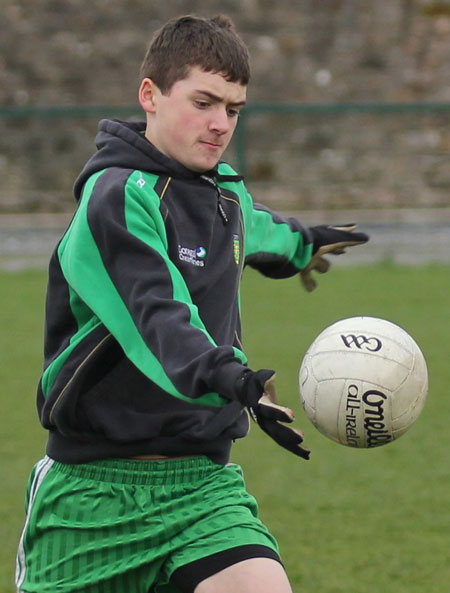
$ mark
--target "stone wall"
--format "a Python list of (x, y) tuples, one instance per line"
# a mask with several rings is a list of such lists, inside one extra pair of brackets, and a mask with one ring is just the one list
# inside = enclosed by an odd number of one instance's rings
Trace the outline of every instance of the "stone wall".
[[(164, 3), (154, 0), (64, 0), (3, 0), (0, 24), (0, 106), (25, 110), (21, 117), (3, 114), (0, 118), (0, 212), (27, 211), (64, 211), (72, 208), (71, 187), (78, 170), (92, 151), (98, 116), (84, 117), (26, 116), (26, 109), (38, 106), (136, 106), (137, 72), (151, 33), (170, 17), (189, 12), (209, 16), (222, 12), (230, 15), (251, 50), (253, 75), (249, 95), (250, 104), (341, 105), (351, 103), (401, 104), (399, 111), (338, 111), (250, 114), (245, 119), (246, 172), (249, 186), (257, 198), (283, 207), (321, 209), (357, 207), (441, 207), (449, 204), (450, 174), (450, 1), (406, 0), (277, 0), (172, 1)], [(410, 103), (430, 103), (430, 110), (407, 110)], [(234, 165), (239, 161), (236, 144), (230, 148), (228, 156)]]

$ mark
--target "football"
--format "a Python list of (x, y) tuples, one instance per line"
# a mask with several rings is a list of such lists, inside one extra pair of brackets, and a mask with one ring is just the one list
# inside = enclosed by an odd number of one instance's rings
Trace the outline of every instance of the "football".
[(408, 430), (417, 419), (424, 407), (428, 390), (428, 376), (425, 358), (416, 342), (404, 329), (387, 320), (373, 317), (362, 316), (340, 320), (323, 330), (312, 343), (304, 356), (299, 373), (300, 398), (306, 415), (321, 433), (340, 444), (357, 448), (371, 448), (384, 445), (398, 438)]

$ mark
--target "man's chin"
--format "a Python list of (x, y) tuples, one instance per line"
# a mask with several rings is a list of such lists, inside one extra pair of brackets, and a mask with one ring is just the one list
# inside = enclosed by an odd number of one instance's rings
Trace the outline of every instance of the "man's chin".
[(189, 169), (194, 172), (199, 173), (204, 173), (213, 169), (218, 165), (219, 159), (208, 159), (207, 161), (203, 160), (200, 162), (194, 162), (184, 165)]

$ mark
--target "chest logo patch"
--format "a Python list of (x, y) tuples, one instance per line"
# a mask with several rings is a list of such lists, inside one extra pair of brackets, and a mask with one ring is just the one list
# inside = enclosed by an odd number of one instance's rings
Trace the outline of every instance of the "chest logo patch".
[(239, 265), (240, 261), (240, 244), (239, 235), (235, 234), (233, 236), (233, 250), (234, 260), (237, 265)]
[(189, 248), (178, 245), (179, 260), (190, 264), (199, 267), (204, 267), (207, 253), (206, 248), (201, 246), (194, 249)]

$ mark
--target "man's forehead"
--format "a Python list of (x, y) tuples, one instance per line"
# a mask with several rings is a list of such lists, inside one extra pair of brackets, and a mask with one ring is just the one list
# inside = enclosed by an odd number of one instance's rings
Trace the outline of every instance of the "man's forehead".
[(227, 80), (227, 74), (220, 72), (209, 72), (202, 69), (199, 66), (190, 67), (187, 77), (183, 81), (193, 90), (213, 95), (234, 103), (245, 103), (246, 100), (247, 86), (240, 83)]

